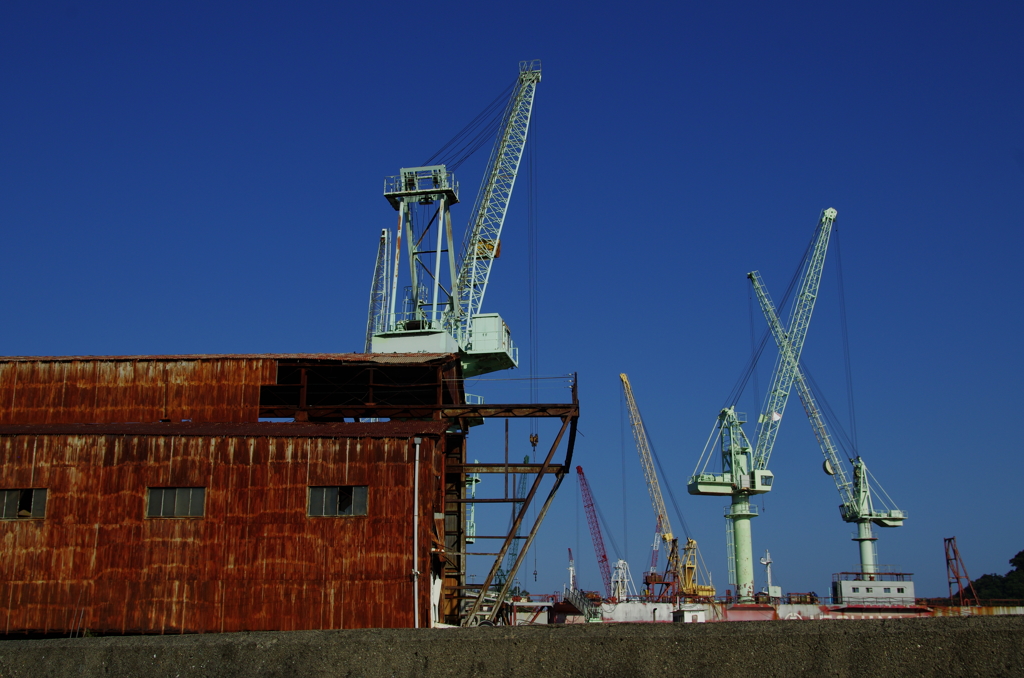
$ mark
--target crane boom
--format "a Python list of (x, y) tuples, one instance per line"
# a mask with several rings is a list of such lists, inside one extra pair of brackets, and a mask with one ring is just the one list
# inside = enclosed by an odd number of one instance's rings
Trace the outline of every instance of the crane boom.
[(714, 587), (710, 585), (702, 585), (697, 582), (696, 541), (688, 538), (684, 550), (685, 557), (679, 558), (678, 539), (674, 535), (655, 468), (650, 442), (627, 375), (620, 373), (632, 430), (654, 510), (660, 527), (662, 540), (670, 545), (667, 570), (674, 575), (676, 584), (680, 589), (682, 594), (691, 597), (710, 597), (715, 595)]
[[(822, 212), (813, 249), (807, 263), (802, 282), (791, 312), (788, 334), (791, 355), (797, 365), (804, 343), (820, 285), (820, 281), (833, 224), (838, 212), (834, 208), (828, 208)], [(764, 412), (759, 419), (753, 460), (753, 469), (766, 470), (795, 376), (791, 362), (784, 358), (780, 352), (773, 379), (768, 395)]]
[(673, 538), (673, 532), (670, 521), (657, 476), (647, 434), (634, 397), (628, 377), (625, 373), (621, 373), (620, 378), (624, 391), (634, 438), (657, 520), (660, 521), (663, 541), (670, 542)]
[(611, 598), (612, 594), (610, 569), (594, 501), (589, 485), (581, 466), (576, 467), (580, 484), (581, 494), (585, 510), (604, 587), (606, 598)]
[(794, 375), (795, 386), (816, 438), (825, 458), (825, 471), (833, 476), (841, 499), (840, 512), (844, 521), (858, 524), (858, 536), (853, 539), (860, 544), (861, 573), (873, 573), (876, 569), (876, 554), (873, 546), (872, 523), (884, 527), (900, 527), (907, 514), (897, 508), (875, 511), (867, 468), (860, 456), (852, 460), (853, 470), (853, 480), (848, 479), (844, 465), (823, 417), (794, 352), (789, 335), (783, 328), (759, 274), (755, 271), (748, 275), (763, 312), (780, 351), (780, 355)]
[(445, 325), (462, 346), (471, 344), (472, 317), (480, 313), (490, 274), (493, 261), (500, 254), (500, 237), (526, 143), (537, 84), (541, 81), (541, 65), (539, 60), (521, 62), (517, 86), (506, 107), (497, 139), (492, 151), (471, 216), (470, 226), (465, 237), (456, 281), (453, 287), (454, 306), (449, 307)]
[(783, 358), (794, 374), (794, 380), (797, 391), (816, 437), (831, 471), (844, 505), (854, 503), (853, 485), (847, 477), (846, 470), (814, 398), (804, 378), (798, 359), (793, 350), (792, 343), (777, 314), (759, 273), (755, 271), (748, 274), (753, 289)]
[(370, 353), (373, 334), (383, 330), (388, 307), (390, 236), (390, 230), (382, 229), (380, 237), (371, 288), (369, 304), (367, 327), (364, 352)]

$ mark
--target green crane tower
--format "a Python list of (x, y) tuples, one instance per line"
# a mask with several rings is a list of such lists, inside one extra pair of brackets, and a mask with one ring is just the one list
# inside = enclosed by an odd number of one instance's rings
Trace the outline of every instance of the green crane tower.
[[(750, 496), (770, 492), (774, 478), (767, 467), (796, 374), (792, 362), (779, 354), (763, 411), (758, 417), (756, 446), (752, 448), (742, 426), (747, 419), (732, 406), (721, 411), (716, 424), (722, 469), (720, 473), (708, 473), (707, 468), (713, 456), (710, 443), (704, 450), (687, 487), (690, 495), (731, 496), (731, 504), (727, 510), (727, 548), (729, 564), (730, 582), (736, 586), (737, 603), (750, 603), (754, 601), (754, 572), (750, 520), (758, 515), (755, 505), (750, 504)], [(798, 363), (817, 296), (829, 241), (837, 211), (830, 208), (823, 211), (819, 219), (809, 256), (804, 260), (801, 282), (791, 312), (788, 331), (790, 353)]]

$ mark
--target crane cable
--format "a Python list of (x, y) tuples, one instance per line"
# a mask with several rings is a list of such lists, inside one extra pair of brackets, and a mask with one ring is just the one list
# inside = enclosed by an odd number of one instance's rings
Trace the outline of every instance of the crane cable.
[(837, 272), (837, 281), (839, 298), (841, 329), (845, 367), (850, 429), (850, 436), (854, 451), (858, 448), (857, 431), (849, 343), (844, 278), (839, 233), (839, 229), (834, 229), (834, 239), (836, 252)]
[(517, 79), (512, 83), (451, 139), (425, 161), (421, 165), (443, 164), (453, 172), (478, 150), (495, 137), (503, 119), (507, 102), (518, 83)]
[[(539, 400), (539, 353), (538, 282), (538, 190), (536, 126), (536, 115), (531, 121), (532, 133), (528, 133), (526, 141), (527, 199), (527, 238), (528, 284), (530, 376), (530, 402), (536, 404)], [(539, 418), (530, 418), (530, 441), (536, 457), (536, 447), (539, 441)], [(537, 550), (534, 548), (534, 577), (537, 581)], [(536, 520), (537, 507), (534, 503), (533, 511)]]
[[(735, 405), (738, 401), (757, 366), (759, 360), (767, 344), (770, 333), (770, 328), (765, 328), (760, 340), (728, 396), (721, 409)], [(816, 229), (800, 261), (788, 286), (777, 307), (780, 311), (784, 307), (801, 277), (802, 272), (806, 267), (818, 235), (818, 230)]]

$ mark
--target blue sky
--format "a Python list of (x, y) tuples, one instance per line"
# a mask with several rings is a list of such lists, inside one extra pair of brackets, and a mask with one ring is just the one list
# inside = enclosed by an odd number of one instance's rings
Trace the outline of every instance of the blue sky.
[[(1024, 202), (1024, 7), (1019, 3), (805, 3), (772, 8), (752, 3), (591, 3), (584, 12), (570, 3), (363, 3), (60, 3), (11, 1), (0, 6), (0, 216), (7, 256), (0, 272), (8, 320), (0, 325), (0, 354), (21, 355), (355, 351), (361, 348), (377, 234), (395, 218), (381, 194), (383, 177), (426, 159), (510, 83), (522, 58), (544, 61), (535, 112), (538, 169), (540, 374), (579, 373), (583, 415), (578, 457), (637, 579), (648, 556), (654, 521), (635, 450), (623, 423), (617, 374), (628, 372), (674, 493), (720, 589), (726, 588), (723, 501), (686, 495), (685, 485), (718, 412), (750, 353), (747, 271), (759, 269), (773, 294), (781, 295), (824, 207), (836, 207), (843, 260), (860, 450), (909, 520), (903, 528), (879, 532), (879, 560), (915, 573), (920, 595), (942, 595), (946, 587), (941, 538), (956, 535), (971, 575), (1009, 570), (1007, 560), (1024, 546), (1016, 440), (1021, 420), (1021, 206)], [(832, 572), (850, 569), (858, 555), (809, 427), (798, 406), (788, 412), (771, 464), (778, 480), (753, 526), (755, 551), (772, 550), (775, 578), (787, 591), (825, 591)], [(525, 585), (533, 591), (553, 591), (565, 581), (565, 547), (573, 547), (585, 586), (600, 584), (575, 484), (567, 481), (546, 522)], [(528, 339), (525, 193), (516, 193), (485, 306), (507, 318), (521, 347)], [(804, 358), (837, 411), (846, 410), (833, 247)], [(500, 457), (498, 422), (472, 432), (471, 457)], [(482, 382), (472, 387), (491, 401), (529, 398), (521, 382)], [(477, 185), (483, 158), (475, 158), (457, 173), (468, 196)], [(771, 345), (759, 381), (767, 384), (774, 349)], [(456, 225), (466, 223), (466, 204), (452, 210)], [(739, 409), (759, 409), (749, 388)], [(513, 427), (514, 453), (528, 434)]]

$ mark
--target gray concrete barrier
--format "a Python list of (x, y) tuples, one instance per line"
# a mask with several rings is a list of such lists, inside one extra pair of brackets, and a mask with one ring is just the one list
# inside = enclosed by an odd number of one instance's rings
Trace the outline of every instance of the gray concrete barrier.
[(755, 678), (789, 676), (1024, 676), (1024, 617), (973, 617), (866, 621), (789, 621), (698, 624), (606, 624), (462, 629), (317, 631), (28, 640), (0, 639), (0, 678), (38, 678), (42, 676), (166, 677), (243, 676), (339, 676), (354, 677), (527, 676), (649, 677), (700, 676)]

